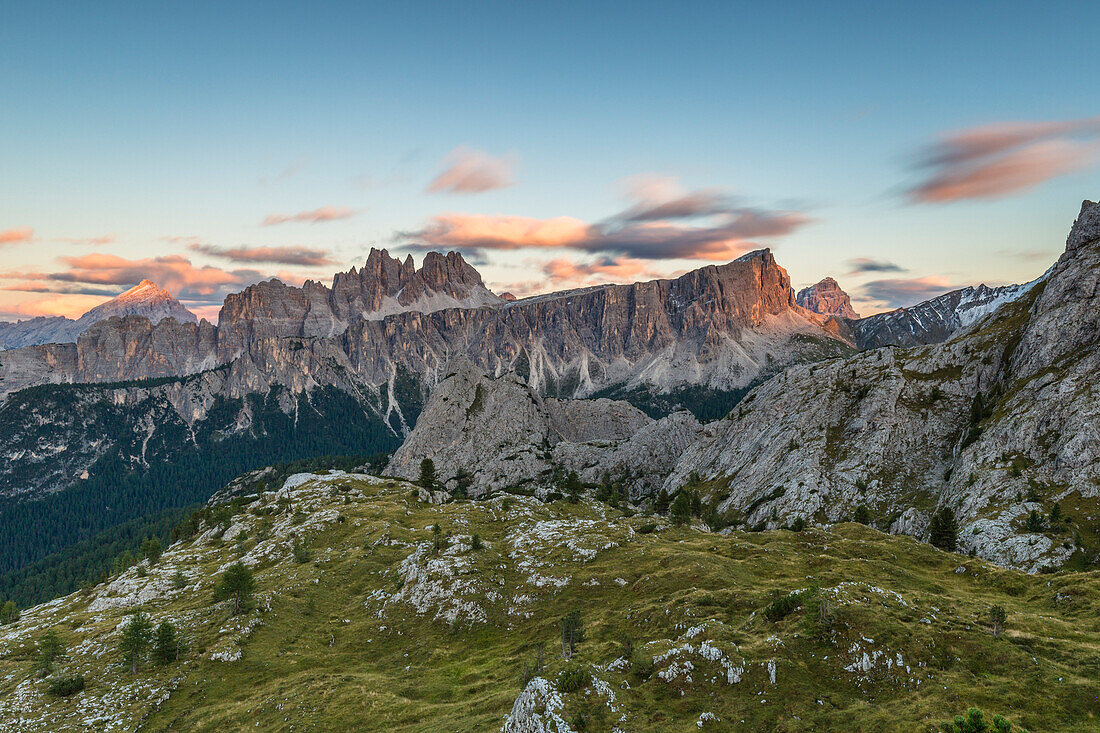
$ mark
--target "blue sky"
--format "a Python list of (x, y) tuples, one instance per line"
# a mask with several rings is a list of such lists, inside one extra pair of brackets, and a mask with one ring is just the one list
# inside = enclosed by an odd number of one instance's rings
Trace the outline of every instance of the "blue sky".
[(928, 3), (924, 5), (671, 3), (284, 3), (1, 3), (0, 12), (0, 317), (79, 312), (149, 274), (210, 317), (224, 293), (266, 276), (326, 278), (363, 260), (371, 245), (420, 254), (424, 247), (458, 247), (476, 259), (491, 287), (529, 293), (589, 283), (666, 275), (731, 258), (743, 250), (770, 245), (798, 288), (833, 274), (867, 312), (912, 302), (959, 285), (1031, 280), (1055, 259), (1082, 199), (1099, 197), (1100, 55), (1094, 51), (1100, 8), (1094, 3)]

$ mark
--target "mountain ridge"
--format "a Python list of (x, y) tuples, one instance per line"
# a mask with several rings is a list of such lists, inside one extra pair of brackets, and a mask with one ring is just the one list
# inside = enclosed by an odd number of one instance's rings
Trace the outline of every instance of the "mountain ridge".
[(146, 318), (154, 327), (164, 319), (171, 318), (180, 323), (197, 323), (197, 317), (165, 289), (161, 288), (149, 279), (144, 278), (141, 282), (100, 305), (94, 307), (75, 320), (60, 316), (47, 316), (0, 324), (0, 350), (48, 344), (75, 343), (81, 335), (96, 323), (114, 317), (137, 316)]

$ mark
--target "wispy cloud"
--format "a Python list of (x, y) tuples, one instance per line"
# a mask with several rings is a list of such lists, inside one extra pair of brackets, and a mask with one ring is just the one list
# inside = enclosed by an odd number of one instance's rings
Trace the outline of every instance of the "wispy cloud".
[(27, 227), (21, 227), (0, 231), (0, 245), (14, 244), (29, 241), (34, 237), (34, 232), (33, 228)]
[(858, 295), (864, 300), (880, 302), (894, 308), (911, 306), (962, 286), (952, 284), (945, 278), (937, 276), (927, 276), (918, 278), (904, 278), (884, 279), (868, 282), (857, 288)]
[(262, 246), (218, 247), (211, 245), (195, 243), (189, 245), (189, 249), (210, 256), (222, 258), (236, 262), (253, 262), (272, 263), (302, 266), (318, 266), (335, 264), (335, 260), (331, 259), (327, 250), (304, 247), (276, 247)]
[(267, 185), (271, 183), (288, 180), (298, 175), (306, 166), (309, 162), (309, 158), (299, 158), (285, 168), (272, 175), (261, 176), (258, 182), (262, 185)]
[(759, 246), (758, 239), (782, 237), (809, 223), (810, 218), (802, 212), (770, 210), (737, 205), (727, 196), (715, 190), (683, 191), (670, 179), (647, 177), (633, 180), (628, 190), (633, 203), (626, 209), (599, 222), (591, 223), (567, 216), (542, 219), (521, 216), (448, 213), (435, 216), (420, 230), (396, 233), (395, 239), (414, 249), (450, 248), (468, 250), (567, 249), (610, 257), (620, 257), (643, 260), (690, 259), (721, 261), (732, 259)]
[(850, 269), (847, 275), (851, 276), (868, 273), (906, 272), (906, 269), (892, 262), (887, 260), (862, 257), (846, 260)]
[(545, 263), (541, 268), (552, 284), (559, 284), (567, 282), (580, 283), (587, 281), (596, 276), (601, 281), (609, 280), (632, 281), (644, 276), (655, 277), (659, 276), (651, 270), (650, 262), (622, 257), (606, 257), (590, 262), (576, 262), (566, 258), (557, 258)]
[(663, 222), (645, 222), (612, 227), (591, 224), (569, 217), (546, 219), (454, 213), (436, 216), (426, 227), (416, 231), (398, 233), (397, 237), (411, 247), (421, 249), (452, 248), (463, 249), (514, 250), (528, 248), (564, 248), (593, 253), (603, 253), (643, 259), (696, 259), (722, 261), (734, 258), (758, 246), (755, 240), (761, 237), (777, 237), (791, 233), (808, 222), (809, 218), (797, 212), (771, 212), (745, 209), (712, 226), (681, 226)]
[(427, 186), (426, 191), (432, 193), (455, 193), (462, 194), (479, 193), (514, 185), (513, 173), (517, 161), (512, 157), (495, 157), (481, 151), (464, 147), (459, 147), (452, 151), (443, 162), (444, 168)]
[(227, 293), (264, 278), (264, 273), (251, 269), (226, 270), (210, 266), (196, 267), (185, 256), (169, 255), (151, 258), (128, 259), (114, 255), (97, 253), (74, 257), (62, 257), (58, 259), (67, 269), (55, 272), (0, 271), (0, 280), (6, 281), (4, 289), (65, 294), (114, 294), (147, 278), (170, 291), (182, 299), (211, 300), (219, 301)]
[(717, 189), (683, 190), (677, 178), (653, 174), (643, 174), (627, 178), (622, 183), (629, 198), (637, 202), (616, 216), (622, 221), (650, 221), (684, 219), (724, 214), (736, 208), (729, 196)]
[(270, 214), (262, 220), (262, 226), (268, 226), (291, 222), (318, 223), (346, 219), (356, 215), (359, 211), (345, 206), (324, 206), (317, 209), (299, 212), (294, 214)]
[(968, 199), (997, 198), (1025, 191), (1047, 180), (1094, 165), (1100, 157), (1100, 116), (1086, 119), (1065, 121), (998, 123), (947, 133), (920, 153), (916, 167), (923, 172), (924, 180), (909, 190), (910, 200), (920, 203), (941, 203)]
[(84, 237), (59, 237), (56, 241), (65, 243), (74, 244), (96, 246), (101, 246), (114, 243), (117, 238), (112, 234)]

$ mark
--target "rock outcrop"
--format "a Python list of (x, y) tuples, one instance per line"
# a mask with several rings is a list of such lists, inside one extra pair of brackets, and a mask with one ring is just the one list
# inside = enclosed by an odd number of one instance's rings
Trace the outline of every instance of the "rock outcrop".
[(728, 418), (706, 426), (705, 436), (687, 450), (665, 484), (674, 491), (696, 470), (720, 487), (721, 506), (751, 523), (782, 524), (797, 517), (829, 522), (850, 518), (859, 504), (867, 507), (879, 525), (924, 534), (927, 514), (937, 506), (949, 506), (960, 518), (959, 545), (991, 560), (1032, 570), (1063, 563), (1079, 547), (1078, 541), (1047, 520), (1029, 530), (1024, 523), (1032, 512), (1046, 517), (1056, 501), (1064, 508), (1085, 505), (1100, 496), (1100, 240), (1096, 231), (1100, 206), (1086, 201), (1065, 252), (1048, 274), (1019, 298), (1005, 303), (990, 317), (963, 329), (942, 344), (913, 349), (876, 349), (845, 360), (796, 367), (751, 392)]
[(453, 489), (455, 476), (461, 469), (470, 473), (478, 496), (509, 487), (551, 488), (554, 471), (578, 470), (583, 480), (597, 483), (605, 473), (624, 482), (638, 495), (643, 489), (657, 484), (698, 429), (698, 423), (685, 412), (657, 422), (628, 403), (606, 399), (572, 400), (545, 398), (513, 373), (493, 378), (464, 358), (449, 366), (448, 374), (433, 391), (416, 427), (393, 457), (386, 471), (391, 475), (415, 480), (423, 458), (432, 458), (441, 479)]
[(797, 304), (817, 314), (856, 320), (861, 316), (852, 309), (849, 295), (842, 289), (837, 281), (831, 277), (826, 277), (814, 285), (799, 291), (796, 298)]

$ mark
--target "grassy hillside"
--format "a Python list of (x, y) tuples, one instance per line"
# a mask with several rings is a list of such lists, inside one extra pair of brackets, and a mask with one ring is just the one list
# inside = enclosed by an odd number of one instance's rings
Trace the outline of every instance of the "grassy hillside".
[[(103, 585), (26, 611), (19, 622), (0, 628), (0, 730), (372, 730), (445, 731), (526, 730), (810, 730), (922, 731), (974, 704), (1035, 731), (1085, 730), (1100, 724), (1100, 575), (1093, 573), (1029, 576), (850, 523), (823, 530), (717, 534), (645, 516), (627, 517), (596, 501), (542, 503), (520, 495), (438, 506), (418, 502), (409, 484), (333, 473), (292, 477), (284, 489), (210, 512), (197, 537), (177, 543), (153, 566), (142, 565)], [(120, 623), (139, 605), (157, 622), (171, 618), (186, 635), (190, 649), (178, 663), (129, 673), (117, 652)], [(47, 682), (34, 675), (34, 641), (53, 628), (69, 646), (65, 674), (83, 673), (88, 689), (64, 699), (46, 695)], [(258, 608), (238, 617), (211, 596), (222, 571), (240, 558), (255, 569)], [(572, 661), (562, 659), (560, 620), (578, 610), (585, 632)], [(993, 604), (1007, 609), (1006, 630), (994, 638), (988, 619)], [(565, 669), (578, 689), (557, 693)], [(545, 666), (533, 676), (540, 645)]]

